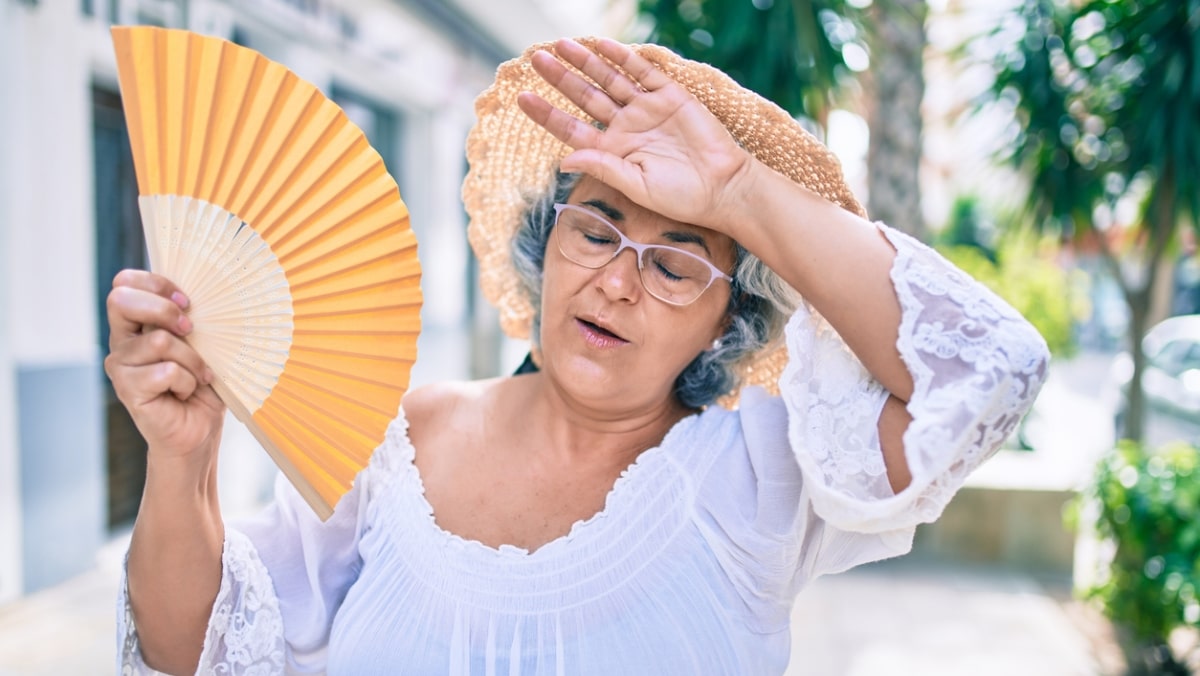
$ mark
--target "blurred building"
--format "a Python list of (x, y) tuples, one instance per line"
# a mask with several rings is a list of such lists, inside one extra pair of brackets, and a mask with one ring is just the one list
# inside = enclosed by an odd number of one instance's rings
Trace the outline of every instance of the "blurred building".
[[(145, 446), (114, 395), (102, 369), (108, 334), (103, 305), (114, 274), (123, 267), (145, 267), (135, 183), (108, 28), (115, 23), (186, 27), (249, 46), (282, 63), (327, 92), (362, 127), (398, 181), (418, 235), (424, 271), (424, 327), (414, 382), (489, 374), (507, 366), (489, 309), (477, 299), (458, 188), (464, 172), (463, 141), (473, 119), (472, 100), (488, 83), (496, 65), (532, 42), (564, 35), (612, 32), (603, 22), (604, 0), (228, 0), (0, 0), (0, 217), (0, 602), (49, 586), (91, 567), (100, 545), (127, 527), (136, 513), (145, 467)], [(222, 500), (230, 513), (250, 508), (262, 498), (272, 473), (261, 450), (231, 419), (222, 453)]]

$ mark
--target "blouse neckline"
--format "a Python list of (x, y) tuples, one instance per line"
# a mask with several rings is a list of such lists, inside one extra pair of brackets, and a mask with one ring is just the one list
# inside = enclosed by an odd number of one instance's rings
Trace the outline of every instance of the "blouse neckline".
[(669, 460), (667, 455), (678, 437), (695, 424), (705, 412), (692, 413), (680, 419), (668, 430), (659, 444), (640, 453), (630, 465), (623, 470), (607, 493), (602, 509), (589, 517), (575, 521), (567, 532), (548, 541), (533, 550), (514, 545), (504, 544), (494, 547), (472, 538), (465, 537), (447, 530), (437, 523), (433, 507), (426, 495), (425, 484), (415, 463), (415, 448), (409, 436), (408, 421), (401, 409), (400, 448), (404, 472), (408, 476), (413, 488), (413, 495), (435, 540), (490, 557), (530, 561), (548, 558), (570, 548), (572, 542), (580, 540), (587, 534), (598, 530), (605, 520), (621, 512), (633, 502), (644, 482), (641, 478), (649, 473), (648, 468)]

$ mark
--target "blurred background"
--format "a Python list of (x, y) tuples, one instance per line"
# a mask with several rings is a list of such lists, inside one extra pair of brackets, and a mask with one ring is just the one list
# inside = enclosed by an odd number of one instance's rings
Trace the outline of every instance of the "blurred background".
[[(113, 671), (116, 584), (144, 479), (145, 447), (102, 373), (107, 341), (103, 302), (118, 269), (146, 266), (134, 177), (108, 28), (115, 23), (184, 27), (246, 45), (284, 64), (331, 96), (366, 133), (399, 183), (420, 242), (425, 303), (415, 383), (511, 373), (527, 346), (504, 338), (477, 288), (459, 194), (473, 98), (489, 83), (496, 65), (536, 41), (587, 33), (658, 43), (714, 65), (783, 106), (832, 147), (869, 214), (928, 242), (1004, 297), (1038, 326), (1054, 352), (1050, 378), (1034, 409), (999, 455), (975, 474), (938, 523), (921, 527), (913, 555), (819, 581), (796, 603), (791, 675), (1195, 673), (1200, 619), (1200, 264), (1200, 2), (1189, 0), (101, 0), (0, 0), (0, 590), (0, 674), (99, 674)], [(269, 495), (274, 468), (243, 427), (230, 418), (221, 454), (221, 500), (229, 517), (253, 512)]]

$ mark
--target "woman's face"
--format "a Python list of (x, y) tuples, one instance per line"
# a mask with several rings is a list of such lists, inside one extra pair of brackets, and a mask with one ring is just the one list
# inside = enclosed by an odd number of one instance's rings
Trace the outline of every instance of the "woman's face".
[[(685, 306), (671, 305), (649, 294), (640, 279), (636, 252), (627, 249), (600, 269), (590, 269), (564, 258), (552, 232), (546, 247), (541, 314), (541, 370), (576, 399), (601, 407), (640, 410), (670, 398), (675, 380), (685, 367), (723, 333), (730, 292), (729, 282), (717, 279), (694, 302)], [(707, 259), (729, 275), (735, 259), (733, 240), (717, 232), (668, 219), (637, 205), (616, 190), (588, 177), (582, 178), (567, 201), (598, 213), (637, 243), (674, 246)]]

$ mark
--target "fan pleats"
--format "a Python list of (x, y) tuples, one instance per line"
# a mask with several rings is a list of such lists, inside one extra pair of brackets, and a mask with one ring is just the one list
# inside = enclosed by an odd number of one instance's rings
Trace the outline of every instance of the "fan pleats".
[(172, 279), (192, 300), (188, 312), (196, 328), (188, 339), (218, 376), (216, 390), (324, 519), (380, 443), (406, 389), (420, 326), (420, 270), (407, 210), (378, 153), (338, 107), (313, 86), (252, 50), (190, 32), (144, 27), (118, 27), (113, 33), (152, 269)]

